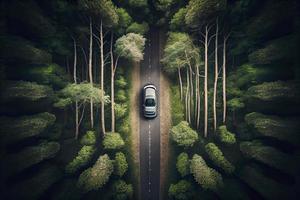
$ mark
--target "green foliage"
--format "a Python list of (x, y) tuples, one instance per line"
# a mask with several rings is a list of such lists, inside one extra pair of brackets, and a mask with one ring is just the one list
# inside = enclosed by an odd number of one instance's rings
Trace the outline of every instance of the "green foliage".
[(172, 128), (170, 131), (171, 137), (174, 142), (179, 146), (186, 147), (184, 148), (191, 147), (192, 147), (197, 140), (198, 142), (198, 136), (197, 132), (192, 129), (186, 121), (182, 121), (177, 125), (172, 127)]
[(221, 125), (223, 126), (219, 126), (218, 131), (218, 138), (220, 141), (221, 142), (225, 144), (229, 144), (230, 145), (236, 143), (236, 141), (235, 134), (232, 133), (228, 131), (226, 125)]
[(185, 8), (180, 8), (173, 16), (170, 22), (170, 27), (172, 31), (181, 30), (183, 29), (186, 24), (185, 23), (185, 16), (187, 12), (187, 9)]
[(65, 168), (66, 172), (71, 174), (76, 172), (81, 169), (85, 166), (90, 162), (95, 151), (95, 148), (92, 146), (83, 146), (80, 150), (77, 155)]
[(115, 156), (114, 169), (114, 174), (115, 174), (121, 177), (125, 174), (128, 169), (128, 164), (125, 156), (124, 153), (120, 152), (119, 152), (118, 153), (117, 152)]
[(155, 6), (158, 10), (162, 11), (166, 11), (176, 2), (173, 0), (159, 0), (155, 2)]
[(117, 32), (119, 35), (123, 35), (128, 27), (129, 27), (132, 22), (132, 18), (131, 17), (124, 8), (117, 8), (116, 11), (119, 17), (118, 27), (117, 28)]
[(118, 132), (119, 132), (123, 135), (129, 135), (130, 133), (130, 121), (128, 115), (124, 115), (126, 116), (126, 118), (122, 120), (122, 123), (118, 123), (117, 126), (117, 128)]
[(208, 143), (205, 147), (206, 152), (211, 160), (212, 160), (215, 165), (223, 169), (226, 173), (230, 174), (234, 172), (235, 168), (224, 156), (221, 150), (213, 143)]
[(1, 42), (0, 51), (0, 58), (5, 60), (7, 62), (18, 62), (23, 64), (25, 61), (25, 63), (36, 64), (43, 64), (52, 63), (52, 57), (50, 54), (43, 50), (36, 48), (33, 44), (26, 40), (15, 36), (6, 37), (0, 36), (0, 44)]
[(190, 26), (195, 26), (199, 25), (199, 24), (209, 20), (225, 9), (227, 2), (226, 0), (190, 0), (187, 6), (187, 12), (185, 18), (186, 23)]
[(19, 118), (1, 117), (0, 120), (0, 124), (1, 140), (3, 143), (8, 143), (17, 142), (22, 140), (28, 138), (40, 135), (42, 133), (46, 130), (53, 125), (56, 119), (55, 115), (48, 113), (40, 113), (40, 114), (18, 117)]
[(96, 162), (93, 166), (93, 167), (86, 169), (85, 171), (81, 173), (77, 183), (77, 185), (83, 192), (87, 192), (92, 190), (96, 190), (103, 187), (108, 181), (113, 171), (113, 162), (106, 153), (105, 155), (100, 156)]
[(193, 159), (192, 157), (190, 168), (191, 172), (193, 175), (196, 182), (201, 185), (203, 189), (207, 190), (208, 189), (214, 191), (216, 191), (222, 187), (223, 187), (223, 180), (221, 174), (220, 174), (215, 170), (211, 168), (208, 167), (206, 163), (202, 157), (196, 154), (194, 154)]
[(143, 52), (145, 44), (145, 40), (146, 40), (142, 35), (134, 33), (129, 33), (119, 38), (115, 43), (115, 53), (120, 57), (124, 57), (124, 58), (138, 62), (142, 60), (143, 60)]
[(115, 81), (115, 83), (116, 87), (120, 89), (125, 89), (127, 85), (126, 79), (122, 76), (121, 75), (117, 77), (119, 78)]
[(55, 156), (60, 149), (60, 144), (56, 142), (43, 142), (36, 146), (32, 146), (24, 148), (22, 151), (12, 155), (10, 155), (5, 159), (7, 159), (6, 168), (8, 170), (7, 173), (11, 175), (19, 172), (43, 161), (43, 160), (51, 158)]
[(228, 108), (232, 111), (237, 111), (245, 107), (245, 105), (242, 99), (243, 98), (234, 98), (230, 100), (227, 102), (227, 104)]
[(95, 131), (87, 131), (85, 135), (80, 139), (80, 144), (83, 145), (94, 145), (96, 142), (96, 135)]
[(176, 167), (178, 171), (181, 175), (183, 177), (189, 174), (190, 173), (189, 162), (188, 154), (183, 152), (184, 153), (180, 153), (177, 158)]
[(169, 188), (168, 195), (171, 199), (180, 200), (188, 200), (192, 198), (194, 193), (193, 188), (191, 183), (185, 180), (180, 180), (179, 182), (175, 184), (171, 184)]
[(116, 94), (116, 100), (119, 102), (126, 102), (127, 98), (125, 90), (118, 90)]
[(129, 3), (130, 7), (147, 7), (148, 5), (148, 4), (147, 0), (129, 0)]
[(115, 104), (115, 108), (114, 106), (116, 118), (117, 120), (120, 119), (124, 118), (127, 113), (128, 110), (127, 105), (128, 104)]
[(131, 184), (127, 184), (125, 181), (121, 180), (118, 180), (113, 183), (113, 199), (116, 200), (122, 200), (131, 199), (133, 195), (133, 188)]
[(171, 89), (171, 99), (170, 97), (171, 103), (171, 110), (172, 124), (174, 125), (179, 123), (184, 120), (184, 107), (181, 100), (180, 99), (180, 92), (178, 87), (176, 86), (172, 86)]
[(61, 109), (65, 109), (72, 104), (72, 100), (69, 98), (58, 98), (57, 100), (53, 105), (54, 108)]
[(124, 140), (122, 138), (119, 133), (115, 133), (109, 132), (105, 134), (103, 142), (104, 149), (109, 150), (116, 150), (122, 148), (125, 144)]
[(140, 23), (134, 22), (127, 28), (126, 32), (129, 33), (134, 33), (139, 34), (145, 36), (146, 34), (149, 30), (149, 26), (146, 22)]

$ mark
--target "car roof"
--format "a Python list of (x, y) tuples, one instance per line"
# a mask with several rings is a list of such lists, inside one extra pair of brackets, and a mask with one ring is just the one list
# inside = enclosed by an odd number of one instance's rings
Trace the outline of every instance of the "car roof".
[(155, 97), (155, 89), (153, 88), (146, 88), (145, 91), (145, 96), (148, 97)]

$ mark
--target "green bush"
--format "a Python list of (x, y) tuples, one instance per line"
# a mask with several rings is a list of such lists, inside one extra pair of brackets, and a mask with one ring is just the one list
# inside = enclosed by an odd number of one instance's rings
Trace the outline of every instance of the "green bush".
[(63, 110), (65, 109), (72, 104), (72, 100), (69, 98), (58, 98), (57, 100), (53, 105), (53, 107), (59, 109)]
[(133, 23), (127, 28), (126, 32), (129, 33), (135, 33), (139, 34), (144, 35), (149, 31), (149, 25), (145, 22), (144, 22), (140, 24), (135, 22)]
[(91, 160), (95, 151), (95, 148), (92, 146), (83, 146), (80, 150), (75, 158), (67, 165), (65, 169), (67, 173), (74, 173), (81, 169), (88, 164)]
[(228, 131), (226, 125), (223, 125), (218, 128), (218, 137), (219, 141), (225, 144), (229, 144), (230, 145), (236, 143), (236, 141), (235, 134), (232, 133)]
[(227, 100), (227, 105), (229, 109), (229, 110), (233, 111), (237, 111), (245, 107), (245, 105), (242, 99), (243, 98), (234, 98), (232, 99), (228, 101)]
[(115, 104), (115, 108), (114, 106), (115, 112), (115, 116), (117, 120), (124, 118), (128, 110), (127, 108), (127, 104)]
[(196, 154), (195, 153), (191, 161), (190, 168), (191, 172), (193, 175), (196, 182), (202, 186), (202, 188), (206, 190), (207, 189), (214, 191), (216, 191), (222, 187), (223, 187), (223, 180), (221, 174), (220, 174), (215, 170), (211, 168), (208, 167), (206, 163), (202, 157)]
[(192, 129), (186, 121), (182, 121), (177, 125), (172, 127), (172, 128), (170, 131), (172, 140), (179, 146), (181, 146), (186, 148), (188, 147), (192, 147), (197, 140), (199, 139), (198, 136), (197, 132)]
[(8, 170), (8, 174), (10, 175), (15, 174), (21, 171), (41, 162), (46, 159), (53, 158), (57, 153), (60, 149), (60, 144), (56, 142), (43, 142), (36, 146), (32, 146), (24, 148), (22, 151), (15, 154), (10, 155), (5, 159), (7, 160), (6, 165), (6, 169)]
[(171, 86), (171, 99), (170, 97), (171, 103), (171, 110), (172, 124), (175, 125), (179, 123), (184, 120), (184, 108), (181, 100), (180, 99), (180, 92), (178, 87), (177, 86), (173, 86), (172, 88)]
[(125, 174), (128, 169), (128, 165), (125, 155), (123, 154), (125, 153), (119, 152), (115, 155), (114, 172), (115, 174), (121, 177)]
[(3, 144), (7, 143), (7, 144), (20, 141), (24, 139), (40, 135), (42, 133), (47, 130), (47, 129), (53, 125), (56, 119), (55, 115), (45, 112), (47, 113), (42, 113), (28, 116), (24, 116), (16, 118), (6, 117), (0, 117), (0, 124), (1, 140)]
[(120, 89), (125, 89), (127, 87), (127, 83), (125, 78), (123, 76), (119, 76), (117, 80), (115, 82), (116, 87)]
[(181, 175), (183, 177), (189, 174), (190, 173), (189, 162), (188, 154), (183, 152), (178, 155), (177, 160), (176, 167), (178, 171)]
[(95, 131), (87, 131), (85, 135), (81, 137), (83, 138), (80, 139), (80, 144), (83, 145), (94, 145), (96, 142), (96, 136)]
[(92, 190), (96, 190), (103, 187), (108, 181), (113, 171), (113, 162), (106, 153), (105, 155), (100, 156), (94, 165), (83, 172), (80, 175), (77, 185), (83, 192), (87, 192)]
[(113, 183), (113, 199), (116, 200), (121, 200), (132, 199), (133, 193), (133, 188), (131, 184), (127, 184), (125, 181), (121, 180), (118, 180)]
[(169, 188), (168, 195), (171, 199), (180, 200), (187, 200), (192, 199), (192, 198), (194, 194), (193, 188), (191, 183), (185, 180), (180, 180), (179, 182), (175, 184), (171, 184)]
[(221, 150), (213, 143), (208, 143), (205, 147), (206, 152), (211, 160), (212, 160), (215, 165), (223, 169), (226, 173), (230, 174), (234, 172), (235, 168), (224, 156)]
[(107, 132), (104, 137), (103, 143), (104, 149), (109, 150), (116, 150), (122, 148), (125, 144), (124, 140), (122, 138), (119, 133), (117, 133)]
[(116, 94), (116, 101), (119, 102), (123, 103), (127, 101), (127, 98), (125, 90), (118, 90), (118, 92)]
[(120, 132), (122, 135), (126, 135), (130, 134), (130, 121), (128, 115), (126, 115), (126, 118), (122, 120), (122, 123), (118, 123), (117, 125), (117, 129), (119, 133)]

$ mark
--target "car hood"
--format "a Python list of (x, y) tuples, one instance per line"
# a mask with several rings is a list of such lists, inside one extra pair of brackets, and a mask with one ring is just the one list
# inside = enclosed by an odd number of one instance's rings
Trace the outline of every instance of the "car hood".
[(145, 107), (145, 112), (156, 112), (156, 107), (155, 106), (153, 107)]

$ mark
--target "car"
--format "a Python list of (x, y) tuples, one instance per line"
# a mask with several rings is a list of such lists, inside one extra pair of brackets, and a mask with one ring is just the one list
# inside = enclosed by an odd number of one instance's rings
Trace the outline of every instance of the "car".
[(152, 84), (148, 84), (143, 87), (143, 113), (145, 118), (155, 118), (157, 115), (157, 102), (156, 87)]

